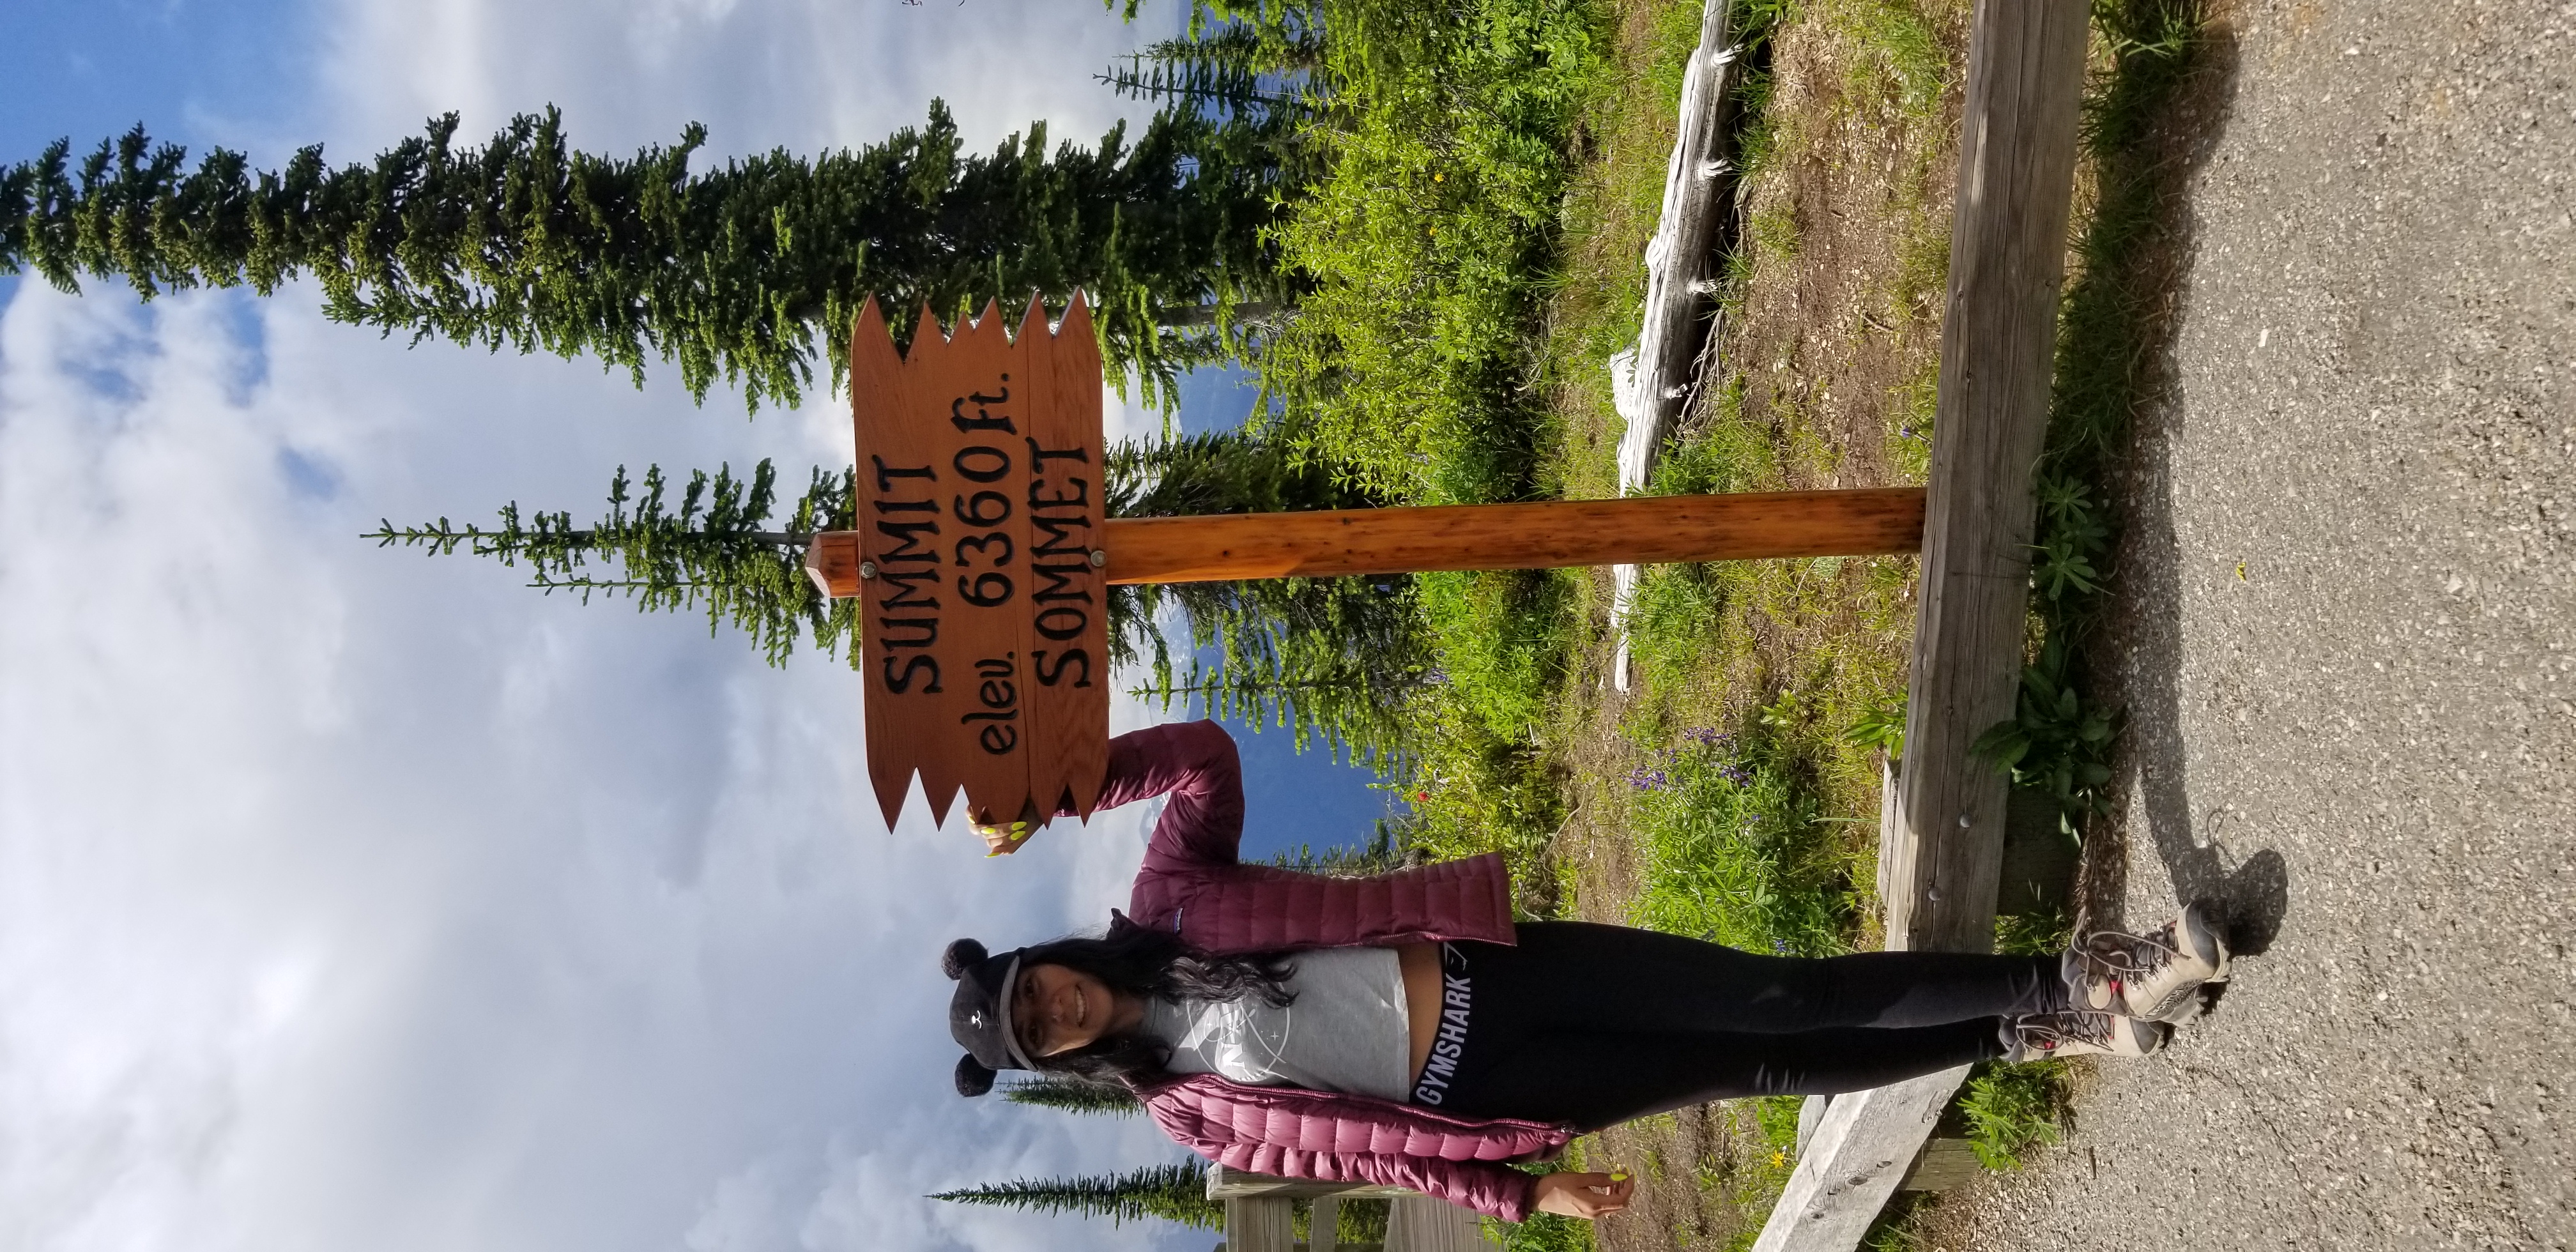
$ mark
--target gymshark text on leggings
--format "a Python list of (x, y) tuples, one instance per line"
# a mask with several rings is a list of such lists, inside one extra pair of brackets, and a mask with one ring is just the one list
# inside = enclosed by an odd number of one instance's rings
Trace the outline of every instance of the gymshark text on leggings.
[(1412, 1096), (1414, 1103), (1435, 1106), (1443, 1102), (1460, 1058), (1468, 1029), (1472, 992), (1471, 977), (1450, 973), (1444, 969), (1441, 1023)]

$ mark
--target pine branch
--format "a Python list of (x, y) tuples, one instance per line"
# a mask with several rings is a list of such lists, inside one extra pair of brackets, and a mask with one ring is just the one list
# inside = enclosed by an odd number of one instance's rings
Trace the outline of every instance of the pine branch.
[(1131, 1116), (1141, 1113), (1142, 1105), (1134, 1093), (1123, 1086), (1059, 1078), (1039, 1078), (1007, 1084), (1001, 1089), (1005, 1099), (1015, 1104), (1056, 1109), (1069, 1112)]

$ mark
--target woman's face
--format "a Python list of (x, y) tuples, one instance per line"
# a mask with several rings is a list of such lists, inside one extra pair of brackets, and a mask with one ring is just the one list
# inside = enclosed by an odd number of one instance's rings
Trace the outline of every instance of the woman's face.
[(1024, 964), (1013, 986), (1012, 1023), (1022, 1049), (1031, 1057), (1052, 1055), (1087, 1046), (1113, 1031), (1120, 1023), (1122, 1006), (1114, 992), (1097, 977), (1059, 964)]

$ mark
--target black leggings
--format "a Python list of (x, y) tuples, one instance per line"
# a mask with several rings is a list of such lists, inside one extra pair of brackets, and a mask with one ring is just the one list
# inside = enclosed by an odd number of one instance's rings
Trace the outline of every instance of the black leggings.
[(2001, 1017), (2060, 1010), (2068, 1005), (2056, 958), (1881, 951), (1822, 959), (1763, 956), (1675, 935), (1608, 925), (1560, 922), (1518, 925), (1518, 947), (1460, 941), (1443, 945), (1445, 1021), (1412, 1094), (1414, 1103), (1475, 1117), (1510, 1117), (1571, 1124), (1587, 1132), (1649, 1114), (1718, 1099), (1755, 1095), (1836, 1094), (1865, 1089), (2002, 1055)]

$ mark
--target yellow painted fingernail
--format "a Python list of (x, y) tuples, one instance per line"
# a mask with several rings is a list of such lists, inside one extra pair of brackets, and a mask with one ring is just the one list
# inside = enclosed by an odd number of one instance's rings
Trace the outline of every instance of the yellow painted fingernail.
[(1629, 1179), (1629, 1174), (1623, 1170), (1614, 1170), (1610, 1175), (1613, 1181), (1625, 1181)]

